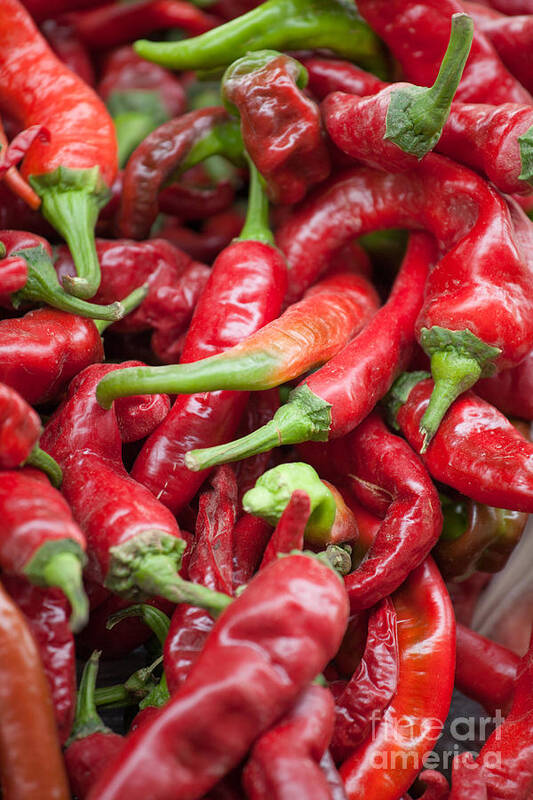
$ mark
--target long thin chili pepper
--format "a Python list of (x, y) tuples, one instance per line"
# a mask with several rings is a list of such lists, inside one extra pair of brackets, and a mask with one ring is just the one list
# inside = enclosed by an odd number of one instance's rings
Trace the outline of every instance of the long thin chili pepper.
[(484, 637), (461, 624), (457, 624), (457, 654), (455, 684), (459, 690), (482, 705), (491, 715), (499, 710), (505, 714), (511, 701), (515, 686), (520, 657), (506, 648)]
[[(343, 764), (340, 770), (349, 800), (377, 797), (387, 800), (400, 797), (409, 787), (421, 768), (423, 756), (432, 748), (440, 733), (448, 712), (452, 695), (455, 659), (455, 622), (449, 596), (438, 571), (431, 559), (427, 560), (411, 573), (406, 582), (391, 597), (398, 621), (399, 680), (395, 695), (372, 734)], [(409, 724), (404, 724), (406, 719), (408, 715)]]
[(198, 232), (179, 223), (169, 221), (159, 231), (159, 236), (166, 239), (182, 249), (193, 258), (200, 261), (210, 263), (217, 257), (224, 248), (228, 246), (235, 237), (239, 235), (244, 221), (244, 215), (241, 209), (237, 206), (210, 217), (202, 223)]
[(289, 553), (295, 550), (302, 550), (304, 545), (304, 536), (307, 523), (311, 514), (311, 503), (309, 495), (301, 489), (297, 489), (292, 492), (289, 502), (280, 517), (278, 522), (265, 550), (260, 566), (261, 570), (277, 557), (279, 553)]
[(329, 94), (336, 91), (340, 91), (363, 97), (369, 95), (374, 95), (386, 87), (387, 83), (381, 80), (371, 73), (364, 70), (349, 62), (338, 59), (326, 58), (313, 55), (309, 56), (305, 54), (298, 59), (306, 69), (309, 77), (307, 88), (316, 99), (322, 100)]
[[(358, 335), (322, 368), (304, 380), (292, 394), (289, 402), (280, 408), (270, 423), (242, 440), (205, 451), (196, 451), (187, 455), (187, 463), (192, 470), (223, 461), (235, 460), (286, 443), (295, 443), (313, 439), (323, 440), (344, 435), (354, 428), (365, 418), (388, 389), (403, 365), (409, 361), (414, 341), (414, 323), (422, 305), (425, 282), (430, 265), (435, 257), (435, 247), (429, 236), (412, 236), (407, 254), (388, 301)], [(344, 203), (347, 198), (343, 187)]]
[(12, 469), (22, 465), (27, 460), (38, 441), (41, 431), (41, 420), (34, 410), (24, 400), (17, 392), (4, 384), (0, 384), (0, 469)]
[(261, 519), (252, 515), (244, 514), (235, 525), (233, 535), (233, 583), (234, 589), (248, 582), (259, 567), (272, 534), (272, 529), (270, 525)]
[[(125, 748), (106, 770), (89, 796), (93, 800), (108, 800), (124, 796), (124, 792), (149, 794), (153, 800), (169, 800), (180, 793), (192, 799), (201, 797), (242, 759), (254, 741), (291, 707), (303, 688), (321, 671), (339, 646), (347, 619), (347, 600), (339, 577), (328, 567), (305, 555), (293, 555), (277, 560), (256, 576), (241, 596), (231, 603), (215, 626), (187, 681), (155, 718), (143, 725), (127, 738)], [(227, 711), (232, 708), (232, 735), (228, 738)], [(162, 769), (153, 771), (153, 759), (156, 752)]]
[[(137, 41), (134, 48), (142, 57), (173, 69), (201, 69), (226, 66), (249, 51), (261, 49), (290, 50), (326, 48), (347, 58), (358, 62), (375, 72), (384, 72), (385, 64), (380, 44), (372, 30), (365, 24), (353, 6), (342, 0), (317, 1), (303, 0), (269, 0), (258, 7), (210, 32), (186, 41), (171, 43)], [(290, 27), (285, 24), (287, 19), (291, 20)]]
[[(433, 478), (482, 503), (497, 507), (529, 513), (533, 512), (533, 444), (525, 439), (502, 413), (470, 391), (460, 397), (452, 404), (428, 450), (422, 454), (422, 460)], [(400, 378), (391, 391), (389, 405), (393, 418), (416, 452), (421, 452), (424, 438), (419, 429), (420, 420), (428, 405), (434, 384), (425, 373), (407, 373)]]
[[(26, 149), (30, 146), (34, 139), (35, 126), (34, 125), (31, 136), (28, 141), (27, 133), (23, 132), (22, 137), (24, 148), (23, 152), (17, 152), (12, 164), (8, 164), (7, 171), (2, 175), (2, 179), (12, 192), (19, 197), (33, 209), (39, 208), (41, 201), (39, 197), (14, 166), (25, 155)], [(9, 144), (0, 120), (0, 147), (2, 151), (3, 170), (6, 165), (6, 155), (9, 159)], [(39, 126), (39, 135), (43, 136), (47, 138), (42, 129)]]
[(515, 367), (503, 371), (492, 377), (480, 380), (476, 385), (476, 392), (481, 397), (494, 405), (507, 416), (518, 417), (529, 421), (533, 421), (533, 351), (521, 362)]
[[(278, 388), (251, 393), (239, 429), (244, 434), (251, 432), (270, 419), (280, 406), (280, 394)], [(276, 464), (275, 451), (268, 451), (238, 462), (235, 466), (235, 473), (239, 490), (239, 500), (241, 501), (245, 493), (254, 486), (258, 478), (268, 469)]]
[(52, 705), (46, 678), (42, 666), (37, 646), (19, 609), (0, 585), (0, 647), (2, 652), (0, 682), (0, 764), (2, 796), (7, 800), (35, 800), (36, 796), (43, 800), (69, 800), (68, 784), (62, 760)]

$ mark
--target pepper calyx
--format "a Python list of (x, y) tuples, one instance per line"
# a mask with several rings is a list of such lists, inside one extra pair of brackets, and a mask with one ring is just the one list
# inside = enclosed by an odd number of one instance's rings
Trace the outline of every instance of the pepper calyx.
[(518, 137), (519, 147), (520, 145), (521, 169), (519, 179), (523, 180), (533, 185), (533, 125), (522, 136)]
[(415, 371), (404, 373), (398, 377), (383, 399), (382, 402), (386, 409), (387, 413), (387, 420), (390, 426), (397, 431), (401, 431), (396, 419), (399, 410), (407, 401), (412, 389), (420, 382), (431, 377), (430, 373), (426, 371)]
[(137, 582), (136, 574), (143, 566), (147, 559), (153, 556), (160, 556), (172, 571), (177, 572), (181, 564), (181, 558), (187, 543), (182, 539), (167, 534), (159, 530), (154, 529), (145, 531), (126, 542), (120, 545), (110, 548), (110, 561), (108, 573), (105, 580), (105, 587), (122, 596), (135, 601), (141, 600), (148, 596), (153, 596), (158, 591), (151, 591), (150, 587), (140, 586)]

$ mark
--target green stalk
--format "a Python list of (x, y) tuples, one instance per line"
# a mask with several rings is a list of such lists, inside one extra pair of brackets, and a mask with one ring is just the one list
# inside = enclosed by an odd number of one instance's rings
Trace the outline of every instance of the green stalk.
[(274, 238), (269, 225), (269, 203), (263, 185), (263, 181), (258, 171), (250, 157), (246, 154), (249, 167), (250, 182), (249, 186), (248, 205), (245, 222), (237, 241), (255, 241), (274, 246)]
[(180, 164), (178, 169), (173, 177), (177, 177), (198, 164), (203, 162), (215, 155), (223, 156), (236, 166), (240, 166), (244, 164), (243, 144), (239, 121), (231, 119), (214, 126), (202, 137), (196, 141)]
[(54, 487), (59, 488), (62, 482), (62, 471), (60, 467), (54, 459), (37, 445), (35, 445), (27, 459), (24, 465), (31, 466), (44, 472), (47, 476)]
[(157, 638), (162, 648), (167, 637), (170, 624), (170, 620), (166, 614), (159, 609), (147, 604), (136, 604), (115, 613), (109, 617), (106, 624), (106, 628), (110, 630), (121, 621), (124, 619), (134, 617), (140, 617), (151, 630)]
[(130, 156), (137, 147), (157, 126), (151, 115), (138, 111), (128, 111), (117, 115), (113, 119), (114, 124), (117, 137), (118, 151), (118, 162), (120, 169), (125, 166)]
[[(131, 292), (131, 293), (120, 302), (123, 317), (135, 310), (142, 302), (148, 294), (148, 285), (146, 284)], [(94, 319), (93, 321), (99, 332), (101, 334), (112, 324), (113, 320)]]
[(474, 28), (472, 19), (464, 13), (457, 13), (452, 16), (450, 40), (434, 84), (429, 88), (415, 86), (405, 87), (392, 91), (386, 121), (386, 133), (384, 138), (392, 141), (405, 152), (415, 155), (419, 160), (437, 145), (450, 111), (452, 101), (461, 79), (471, 46)]
[(135, 43), (135, 51), (144, 58), (172, 69), (187, 70), (207, 69), (226, 66), (250, 51), (268, 49), (284, 51), (291, 50), (310, 50), (326, 48), (340, 56), (358, 63), (382, 77), (386, 77), (387, 67), (382, 46), (378, 38), (358, 14), (354, 4), (346, 0), (268, 0), (261, 5), (243, 15), (199, 36), (178, 42), (165, 43), (142, 40)]
[(518, 137), (521, 159), (521, 171), (519, 178), (533, 185), (533, 126), (531, 126), (522, 136)]
[(77, 695), (75, 721), (69, 738), (66, 744), (66, 748), (78, 739), (82, 739), (94, 733), (111, 733), (110, 729), (104, 724), (97, 711), (95, 695), (98, 670), (101, 651), (93, 651), (84, 668)]

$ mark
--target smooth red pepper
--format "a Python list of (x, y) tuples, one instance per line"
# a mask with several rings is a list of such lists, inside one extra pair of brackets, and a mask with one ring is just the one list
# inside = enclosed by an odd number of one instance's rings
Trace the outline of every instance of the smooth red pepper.
[(508, 416), (517, 417), (529, 421), (533, 421), (533, 350), (516, 367), (505, 370), (492, 377), (480, 380), (476, 385), (476, 392), (481, 397), (497, 407), (501, 411)]
[(311, 513), (311, 504), (309, 496), (305, 491), (297, 489), (292, 492), (289, 502), (283, 512), (266, 548), (259, 568), (262, 569), (278, 557), (278, 553), (289, 553), (294, 550), (302, 550), (304, 545), (304, 538), (305, 528)]
[(259, 567), (266, 548), (272, 535), (272, 527), (263, 520), (250, 514), (244, 514), (236, 524), (233, 534), (233, 581), (234, 589), (248, 582)]
[(71, 293), (84, 298), (92, 297), (99, 285), (99, 273), (93, 238), (93, 231), (99, 209), (106, 201), (117, 170), (116, 138), (112, 122), (101, 100), (53, 54), (26, 11), (17, 0), (7, 0), (2, 5), (0, 23), (2, 32), (0, 65), (3, 77), (0, 93), (0, 105), (22, 122), (25, 127), (37, 123), (45, 126), (51, 134), (50, 144), (34, 142), (23, 163), (22, 173), (42, 199), (41, 211), (67, 241), (75, 257), (78, 277), (66, 283), (65, 288)]
[(8, 386), (0, 383), (0, 469), (12, 469), (21, 465), (27, 460), (38, 441), (41, 431), (41, 420), (34, 410), (29, 406), (19, 394)]
[(38, 130), (38, 135), (44, 140), (49, 141), (49, 132), (39, 126), (32, 126), (29, 131), (24, 131), (15, 136), (10, 149), (9, 143), (0, 119), (0, 147), (4, 150), (0, 164), (0, 173), (3, 181), (15, 195), (21, 198), (31, 209), (38, 209), (41, 203), (39, 197), (28, 183), (20, 174), (14, 165), (22, 159), (35, 138), (34, 133)]
[(455, 684), (459, 690), (482, 705), (492, 715), (498, 711), (506, 714), (513, 695), (520, 659), (515, 653), (500, 645), (487, 639), (464, 625), (457, 624), (457, 654)]
[[(241, 596), (231, 603), (213, 629), (186, 682), (159, 713), (127, 738), (125, 748), (106, 770), (89, 796), (93, 800), (112, 800), (130, 792), (149, 794), (153, 800), (169, 800), (178, 794), (191, 799), (201, 797), (243, 758), (254, 741), (290, 708), (304, 687), (324, 668), (339, 646), (347, 619), (347, 600), (342, 584), (332, 570), (307, 555), (293, 555), (278, 560), (257, 575)], [(232, 717), (231, 736), (228, 736), (227, 710), (230, 706)], [(153, 759), (156, 753), (161, 768), (154, 772)]]
[(316, 99), (322, 100), (329, 94), (336, 91), (340, 91), (360, 96), (374, 95), (386, 87), (387, 83), (349, 62), (336, 59), (305, 55), (298, 59), (306, 69), (309, 77), (307, 88)]

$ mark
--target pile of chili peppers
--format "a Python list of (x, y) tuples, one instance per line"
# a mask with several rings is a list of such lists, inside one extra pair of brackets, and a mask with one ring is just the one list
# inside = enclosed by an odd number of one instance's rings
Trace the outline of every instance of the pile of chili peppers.
[[(505, 643), (482, 636), (472, 627), (476, 604), (517, 549), (533, 508), (533, 219), (533, 2), (527, 0), (132, 0), (0, 0), (0, 793), (4, 800), (485, 800), (533, 800), (533, 608), (511, 622)], [(454, 689), (493, 719), (475, 753), (462, 744), (445, 764), (437, 756)]]

